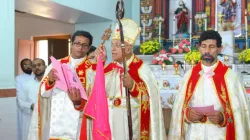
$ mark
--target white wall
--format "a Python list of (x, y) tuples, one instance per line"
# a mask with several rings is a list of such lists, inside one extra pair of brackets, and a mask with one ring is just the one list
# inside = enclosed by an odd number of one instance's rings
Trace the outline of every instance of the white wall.
[[(131, 14), (132, 20), (134, 20), (140, 27), (140, 0), (132, 0), (132, 7), (130, 7)], [(138, 37), (135, 43), (135, 45), (140, 45), (140, 37)]]
[[(95, 15), (108, 19), (113, 20), (115, 19), (115, 7), (117, 0), (74, 0), (73, 2), (70, 0), (52, 0), (52, 1), (65, 6), (69, 7)], [(124, 0), (126, 1), (128, 0)]]
[(14, 97), (10, 97), (12, 98), (0, 98), (0, 109), (1, 107), (0, 114), (0, 139), (3, 140), (16, 140), (17, 138), (17, 134), (16, 130), (17, 130), (16, 126), (17, 122), (16, 115), (17, 114), (16, 109), (16, 98)]
[[(102, 41), (101, 38), (105, 30), (111, 25), (112, 25), (112, 30), (114, 29), (114, 25), (112, 24), (115, 23), (111, 21), (109, 22), (104, 22), (94, 23), (80, 24), (76, 24), (76, 30), (83, 30), (87, 31), (91, 33), (93, 37), (93, 44), (96, 48), (97, 47), (101, 44)], [(111, 45), (110, 41), (106, 41), (105, 45), (107, 50), (108, 60), (108, 62), (111, 62), (112, 58), (111, 57)]]
[(30, 40), (31, 38), (31, 36), (38, 36), (58, 34), (72, 34), (75, 30), (75, 25), (54, 20), (31, 15), (29, 14), (24, 14), (16, 13), (15, 16), (15, 31), (16, 29), (15, 35), (16, 39), (23, 39)]
[(0, 48), (0, 52), (1, 56), (0, 63), (1, 68), (0, 73), (0, 89), (3, 89), (14, 88), (14, 70), (15, 58), (15, 54), (14, 41), (15, 43), (14, 36), (15, 32), (13, 26), (14, 28), (14, 0), (3, 0), (2, 2), (1, 0), (0, 11), (1, 15), (0, 30), (0, 41), (1, 43)]
[[(1, 15), (0, 30), (0, 43), (1, 41), (0, 50), (0, 64), (1, 68), (0, 73), (0, 89), (5, 89), (14, 88), (15, 86), (14, 82), (15, 58), (15, 44), (14, 46), (15, 41), (14, 34), (15, 34), (14, 25), (14, 5), (15, 1), (13, 0), (1, 0), (0, 11)], [(0, 139), (3, 140), (15, 140), (16, 138), (16, 112), (15, 105), (16, 107), (15, 98), (0, 98)]]

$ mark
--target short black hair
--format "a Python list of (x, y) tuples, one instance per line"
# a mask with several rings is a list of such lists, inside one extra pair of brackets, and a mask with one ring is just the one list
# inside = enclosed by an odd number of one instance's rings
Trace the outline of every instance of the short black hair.
[(96, 50), (96, 47), (95, 46), (91, 46), (88, 52), (87, 51), (87, 55), (88, 55)]
[(32, 61), (37, 60), (41, 60), (43, 65), (46, 65), (44, 60), (40, 58), (36, 58)]
[(30, 59), (26, 58), (24, 59), (22, 59), (20, 63), (21, 68), (23, 68), (23, 65), (25, 61), (30, 61), (32, 64), (32, 61)]
[(72, 39), (71, 39), (73, 43), (75, 41), (75, 37), (78, 36), (83, 36), (89, 39), (89, 46), (91, 46), (92, 45), (93, 37), (89, 32), (81, 30), (76, 31), (72, 36)]
[(200, 36), (199, 41), (199, 43), (200, 45), (202, 41), (210, 39), (216, 40), (216, 43), (218, 44), (216, 44), (219, 49), (222, 45), (222, 39), (220, 35), (217, 31), (211, 30), (206, 30), (208, 31), (204, 31)]

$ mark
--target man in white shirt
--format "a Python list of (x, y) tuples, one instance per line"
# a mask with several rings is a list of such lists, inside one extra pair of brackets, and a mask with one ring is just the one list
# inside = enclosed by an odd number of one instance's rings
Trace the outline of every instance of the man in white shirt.
[(27, 140), (28, 132), (33, 109), (34, 108), (34, 104), (37, 102), (37, 98), (39, 86), (43, 76), (46, 68), (44, 60), (39, 58), (36, 58), (32, 63), (32, 70), (35, 76), (35, 77), (32, 78), (24, 82), (24, 83), (20, 92), (20, 93), (22, 96), (22, 97), (17, 99), (17, 103), (22, 113), (22, 118), (18, 124), (21, 124), (20, 128), (21, 130), (21, 135), (18, 136), (18, 139), (23, 140)]
[(22, 121), (24, 117), (25, 119), (25, 114), (21, 109), (18, 100), (23, 99), (25, 95), (21, 94), (21, 90), (22, 90), (24, 84), (31, 79), (35, 77), (32, 75), (32, 71), (31, 67), (32, 61), (29, 59), (26, 58), (21, 61), (20, 65), (23, 72), (23, 73), (16, 76), (16, 87), (17, 107), (17, 137), (18, 135), (17, 140), (23, 140), (23, 132), (22, 125), (23, 127)]

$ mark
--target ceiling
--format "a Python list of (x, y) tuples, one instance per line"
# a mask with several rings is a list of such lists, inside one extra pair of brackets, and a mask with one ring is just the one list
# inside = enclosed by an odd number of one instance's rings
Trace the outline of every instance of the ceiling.
[(87, 23), (98, 22), (111, 21), (107, 19), (99, 16), (98, 16), (88, 13), (81, 11), (68, 7), (52, 2), (48, 0), (15, 0), (15, 10), (20, 12), (21, 13), (25, 14), (26, 13), (34, 15), (51, 19), (58, 20), (64, 22), (75, 24), (80, 23)]

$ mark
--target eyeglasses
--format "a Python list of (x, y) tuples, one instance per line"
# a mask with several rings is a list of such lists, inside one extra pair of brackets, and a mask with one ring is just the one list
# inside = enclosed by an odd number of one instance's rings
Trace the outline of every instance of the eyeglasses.
[(23, 67), (30, 67), (32, 65), (30, 64), (24, 64)]
[(32, 68), (36, 68), (37, 66), (40, 67), (45, 64), (39, 63), (37, 64), (32, 64)]
[(88, 47), (90, 46), (86, 44), (82, 44), (79, 42), (74, 42), (73, 45), (77, 46), (75, 47), (80, 47), (84, 49), (90, 48)]

